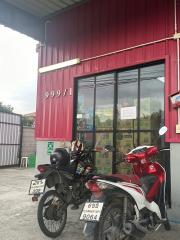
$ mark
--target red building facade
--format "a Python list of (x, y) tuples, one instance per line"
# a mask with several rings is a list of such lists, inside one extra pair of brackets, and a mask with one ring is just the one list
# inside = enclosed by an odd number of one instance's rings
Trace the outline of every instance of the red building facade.
[(46, 24), (46, 44), (41, 46), (39, 50), (39, 68), (70, 60), (76, 58), (80, 58), (81, 62), (80, 64), (45, 73), (39, 74), (38, 84), (37, 107), (36, 136), (38, 140), (48, 140), (69, 141), (73, 139), (73, 135), (75, 104), (76, 97), (75, 90), (76, 79), (80, 77), (140, 65), (160, 61), (164, 61), (165, 65), (165, 123), (169, 130), (165, 140), (168, 142), (180, 142), (180, 135), (176, 133), (176, 125), (178, 121), (177, 110), (172, 108), (168, 96), (178, 91), (177, 45), (177, 41), (173, 36), (179, 30), (180, 24), (180, 4), (177, 0), (175, 8), (173, 0), (158, 0), (154, 1), (134, 0), (92, 0), (82, 5), (54, 17)]
[[(157, 126), (164, 124), (169, 128), (164, 143), (170, 143), (171, 177), (170, 181), (170, 166), (169, 161), (165, 163), (168, 175), (168, 194), (172, 196), (173, 215), (180, 218), (179, 173), (178, 169), (179, 163), (180, 135), (176, 128), (180, 120), (177, 109), (173, 108), (170, 101), (170, 96), (180, 90), (179, 40), (180, 22), (180, 0), (93, 0), (89, 0), (83, 4), (50, 18), (45, 24), (46, 42), (39, 46), (39, 69), (59, 63), (64, 65), (67, 61), (78, 58), (80, 63), (65, 67), (59, 66), (54, 70), (39, 73), (38, 79), (37, 102), (36, 130), (38, 162), (49, 161), (47, 146), (63, 147), (70, 142), (83, 127), (83, 120), (77, 127), (78, 117), (82, 118), (79, 105), (79, 99), (84, 99), (93, 94), (92, 110), (84, 115), (93, 123), (85, 123), (88, 137), (92, 135), (98, 138), (98, 131), (104, 131), (103, 127), (98, 130), (98, 121), (104, 124), (111, 124), (110, 128), (106, 127), (106, 134), (101, 136), (116, 145), (116, 150), (128, 150), (133, 147), (135, 140), (137, 144), (155, 144), (153, 132), (157, 132)], [(123, 92), (119, 84), (130, 81), (131, 77), (126, 78), (123, 74), (131, 70), (137, 73), (137, 80), (138, 92), (137, 112), (133, 117), (133, 129), (126, 129), (124, 134), (123, 125), (117, 117), (119, 98)], [(149, 93), (146, 86), (146, 94), (150, 94), (152, 90), (156, 99), (152, 105), (156, 105), (157, 98), (163, 107), (159, 108), (162, 118), (156, 127), (151, 126), (146, 129), (146, 120), (144, 116), (144, 133), (141, 134), (141, 111), (139, 105), (143, 105), (139, 96), (143, 92), (142, 83), (147, 79), (149, 83)], [(102, 85), (98, 78), (106, 75), (107, 85), (114, 85), (114, 95), (111, 106), (115, 110), (111, 110), (112, 117), (106, 121), (106, 117), (110, 114), (109, 108), (103, 116), (104, 104), (107, 99), (108, 92), (104, 92), (100, 100), (103, 106), (97, 114), (97, 94), (100, 90), (97, 85)], [(116, 155), (107, 157), (96, 155), (96, 163), (102, 171), (103, 167), (106, 172), (118, 170), (112, 166), (116, 159)], [(95, 92), (90, 91), (81, 96), (79, 86), (91, 82), (93, 87)], [(161, 94), (147, 75), (151, 74), (152, 69), (157, 82), (161, 83)], [(129, 144), (127, 140), (133, 131), (133, 143)], [(155, 66), (154, 71), (151, 67), (147, 69), (146, 66)], [(109, 82), (109, 75), (115, 76)], [(145, 133), (152, 133), (149, 139)], [(145, 77), (141, 76), (144, 70)], [(124, 137), (124, 146), (121, 142)], [(83, 109), (86, 113), (86, 105)], [(144, 140), (140, 140), (142, 134)], [(132, 98), (131, 94), (127, 98)], [(90, 115), (94, 116), (90, 120)], [(149, 118), (153, 121), (153, 116)]]

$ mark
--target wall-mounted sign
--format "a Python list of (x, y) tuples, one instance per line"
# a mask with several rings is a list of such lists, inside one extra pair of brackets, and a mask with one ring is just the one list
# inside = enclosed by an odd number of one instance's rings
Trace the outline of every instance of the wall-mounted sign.
[(170, 99), (172, 107), (176, 109), (177, 109), (178, 115), (178, 122), (176, 126), (176, 133), (179, 134), (180, 134), (180, 91), (179, 91), (175, 93), (171, 95), (170, 94)]
[(48, 155), (52, 154), (52, 153), (54, 149), (54, 142), (48, 142), (47, 147), (47, 153)]
[(180, 124), (177, 124), (176, 127), (176, 133), (180, 134)]
[(136, 106), (131, 106), (133, 107), (125, 107), (121, 108), (121, 120), (126, 120), (124, 119), (128, 120), (129, 118), (129, 120), (138, 118), (137, 117), (137, 113)]
[(59, 97), (72, 96), (72, 88), (67, 88), (69, 89), (62, 89), (64, 90), (57, 89), (59, 90), (54, 90), (46, 91), (44, 94), (44, 98), (46, 99), (50, 98)]
[(171, 103), (173, 108), (179, 108), (180, 106), (180, 91), (177, 92), (171, 95), (170, 96)]

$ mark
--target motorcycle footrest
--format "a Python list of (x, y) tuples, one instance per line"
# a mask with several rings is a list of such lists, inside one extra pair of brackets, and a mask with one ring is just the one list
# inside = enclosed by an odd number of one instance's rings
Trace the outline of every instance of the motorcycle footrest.
[(167, 219), (161, 219), (156, 222), (159, 224), (163, 224), (167, 222)]

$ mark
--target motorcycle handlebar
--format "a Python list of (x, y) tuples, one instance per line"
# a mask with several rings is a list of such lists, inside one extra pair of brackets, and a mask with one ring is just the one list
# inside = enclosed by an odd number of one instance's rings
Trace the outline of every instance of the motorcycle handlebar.
[(115, 152), (114, 147), (106, 146), (104, 147), (98, 147), (90, 149), (85, 149), (85, 151), (94, 152), (99, 152), (103, 153), (108, 152), (114, 152), (114, 150)]
[(170, 151), (170, 149), (168, 148), (162, 148), (158, 150), (160, 151), (158, 152), (165, 151)]

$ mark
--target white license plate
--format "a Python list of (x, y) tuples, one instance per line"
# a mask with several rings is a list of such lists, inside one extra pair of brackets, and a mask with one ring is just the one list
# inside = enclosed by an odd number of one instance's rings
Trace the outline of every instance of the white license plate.
[(99, 221), (100, 217), (102, 212), (103, 206), (104, 203), (100, 202), (89, 202), (85, 203), (83, 210), (80, 217), (80, 220), (89, 221)]
[(32, 180), (30, 184), (29, 195), (33, 195), (40, 194), (44, 193), (45, 185), (45, 181), (47, 180), (43, 179), (41, 180)]

